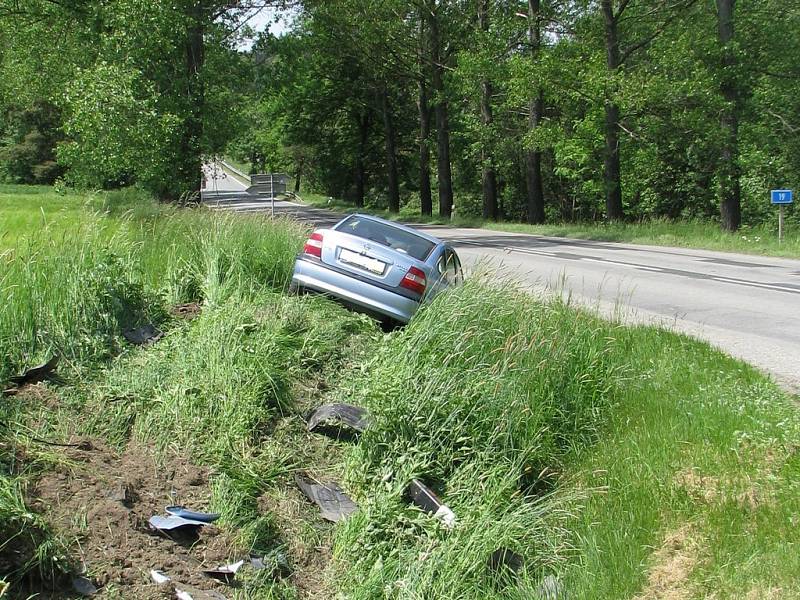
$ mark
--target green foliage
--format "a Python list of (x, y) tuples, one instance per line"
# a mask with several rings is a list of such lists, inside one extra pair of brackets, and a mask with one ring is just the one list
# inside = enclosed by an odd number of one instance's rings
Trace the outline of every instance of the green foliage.
[(171, 176), (170, 168), (174, 161), (174, 137), (179, 125), (179, 116), (172, 114), (160, 114), (157, 110), (158, 96), (153, 85), (143, 80), (137, 71), (103, 63), (99, 63), (90, 69), (78, 73), (64, 95), (64, 104), (69, 107), (69, 116), (64, 125), (64, 131), (70, 140), (59, 149), (59, 160), (69, 168), (69, 178), (83, 187), (103, 187), (123, 184), (136, 180), (156, 187)]
[[(791, 92), (798, 52), (795, 42), (770, 43), (770, 33), (800, 19), (800, 6), (764, 10), (739, 2), (736, 14), (735, 66), (722, 68), (714, 3), (693, 2), (657, 4), (612, 2), (615, 11), (621, 11), (618, 27), (623, 63), (620, 69), (608, 70), (602, 17), (598, 3), (541, 2), (544, 44), (535, 54), (527, 44), (528, 20), (506, 2), (488, 2), (488, 32), (476, 25), (474, 3), (436, 3), (447, 48), (445, 94), (449, 109), (454, 190), (467, 215), (478, 215), (481, 162), (490, 157), (498, 176), (498, 192), (505, 220), (525, 220), (527, 209), (525, 150), (542, 151), (546, 214), (550, 221), (598, 221), (605, 215), (603, 160), (606, 101), (619, 105), (622, 116), (619, 126), (624, 208), (630, 219), (699, 219), (718, 223), (720, 187), (727, 166), (720, 158), (728, 136), (719, 118), (726, 107), (719, 85), (724, 76), (740, 87), (739, 166), (744, 223), (754, 227), (773, 217), (766, 192), (772, 187), (795, 187), (797, 97)], [(256, 82), (247, 112), (251, 127), (230, 145), (230, 152), (264, 169), (301, 173), (306, 189), (354, 201), (360, 163), (375, 197), (387, 190), (386, 136), (377, 91), (389, 88), (398, 144), (397, 157), (403, 193), (408, 199), (419, 192), (417, 86), (427, 85), (430, 104), (434, 103), (426, 34), (419, 38), (420, 15), (431, 9), (433, 3), (396, 0), (378, 5), (360, 0), (337, 0), (333, 2), (306, 2), (294, 30), (280, 38), (264, 35), (252, 50)], [(485, 124), (478, 105), (482, 82), (491, 84), (492, 121)], [(529, 126), (530, 103), (538, 90), (544, 98), (544, 113), (536, 130)], [(435, 129), (427, 142), (434, 149)], [(436, 172), (434, 151), (430, 167)]]
[[(117, 187), (137, 182), (163, 198), (176, 198), (199, 187), (201, 155), (219, 152), (236, 130), (238, 109), (236, 88), (247, 76), (235, 47), (238, 15), (247, 9), (221, 2), (117, 0), (107, 3), (81, 1), (66, 4), (35, 0), (23, 4), (4, 0), (0, 2), (0, 80), (0, 110), (26, 111), (42, 102), (57, 106), (62, 114), (47, 124), (47, 162), (53, 160), (53, 142), (67, 137), (57, 157), (70, 182), (87, 187)], [(21, 177), (13, 172), (15, 162), (33, 160), (31, 147), (42, 143), (20, 137), (8, 177), (30, 181), (57, 177), (56, 166), (49, 164), (33, 177)]]
[(61, 137), (58, 127), (60, 115), (55, 107), (46, 103), (38, 103), (27, 110), (9, 110), (6, 123), (7, 137), (4, 144), (0, 148), (0, 159), (5, 175), (0, 178), (20, 183), (52, 184), (63, 170), (55, 161), (55, 146)]

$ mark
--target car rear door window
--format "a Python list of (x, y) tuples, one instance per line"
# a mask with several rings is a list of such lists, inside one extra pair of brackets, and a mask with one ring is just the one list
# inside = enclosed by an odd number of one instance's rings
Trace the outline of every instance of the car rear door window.
[(422, 261), (428, 257), (435, 246), (433, 242), (400, 228), (369, 219), (356, 216), (352, 216), (338, 225), (335, 229), (367, 240), (372, 241)]

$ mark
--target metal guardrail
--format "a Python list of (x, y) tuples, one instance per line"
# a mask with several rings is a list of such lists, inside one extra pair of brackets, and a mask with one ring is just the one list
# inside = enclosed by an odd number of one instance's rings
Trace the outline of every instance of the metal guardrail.
[(228, 171), (232, 174), (246, 183), (251, 183), (251, 176), (234, 167), (226, 161), (217, 158), (217, 162), (221, 165), (224, 170)]

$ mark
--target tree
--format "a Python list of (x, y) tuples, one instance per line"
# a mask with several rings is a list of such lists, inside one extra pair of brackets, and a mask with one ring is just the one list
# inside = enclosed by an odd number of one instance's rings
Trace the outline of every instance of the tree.
[(735, 0), (716, 0), (718, 33), (718, 40), (722, 50), (722, 57), (720, 91), (726, 104), (721, 114), (721, 122), (723, 133), (720, 173), (720, 211), (722, 228), (727, 231), (736, 231), (741, 225), (741, 197), (738, 132), (741, 109), (740, 94), (737, 83), (736, 64), (736, 55), (733, 47), (734, 35)]
[(444, 82), (445, 62), (447, 53), (443, 49), (443, 42), (441, 29), (443, 17), (442, 3), (435, 0), (425, 0), (424, 8), (429, 36), (429, 45), (432, 76), (432, 87), (434, 94), (434, 111), (437, 133), (437, 163), (439, 210), (439, 216), (450, 219), (452, 213), (453, 199), (452, 177), (450, 151), (450, 129), (448, 100)]
[[(483, 217), (487, 219), (498, 220), (497, 185), (494, 158), (484, 142), (481, 146), (481, 158), (483, 209)], [(490, 128), (493, 122), (492, 103), (492, 85), (488, 77), (484, 76), (481, 81), (480, 108), (482, 122), (485, 128)], [(491, 4), (490, 0), (478, 0), (478, 19), (480, 30), (484, 35), (489, 32), (490, 24), (490, 12)]]
[[(543, 223), (545, 218), (543, 185), (541, 168), (542, 154), (540, 149), (534, 148), (526, 151), (525, 160), (527, 199), (527, 219), (529, 223)], [(541, 51), (542, 25), (540, 0), (528, 0), (528, 34), (531, 59), (536, 62)], [(538, 86), (533, 92), (529, 107), (529, 130), (531, 134), (535, 134), (542, 118), (544, 107), (544, 99), (542, 89)]]

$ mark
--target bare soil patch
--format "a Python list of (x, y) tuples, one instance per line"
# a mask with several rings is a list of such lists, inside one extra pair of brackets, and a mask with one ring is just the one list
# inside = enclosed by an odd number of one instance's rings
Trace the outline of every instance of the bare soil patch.
[(170, 313), (175, 317), (188, 320), (192, 320), (196, 318), (200, 315), (202, 308), (200, 304), (196, 302), (190, 302), (192, 303), (179, 304), (174, 306), (170, 309)]
[[(158, 458), (150, 447), (132, 443), (120, 454), (99, 441), (92, 440), (93, 450), (64, 449), (71, 466), (62, 466), (42, 476), (30, 492), (32, 506), (44, 515), (58, 533), (73, 541), (71, 548), (73, 557), (80, 562), (77, 566), (100, 590), (99, 597), (150, 598), (174, 597), (172, 586), (157, 586), (151, 580), (150, 569), (162, 570), (176, 582), (187, 583), (197, 588), (223, 590), (226, 586), (204, 576), (202, 570), (227, 562), (234, 550), (232, 542), (224, 532), (214, 525), (204, 526), (195, 537), (162, 534), (151, 530), (147, 522), (152, 515), (163, 514), (165, 506), (178, 503), (197, 510), (206, 510), (209, 501), (208, 470), (194, 465), (184, 457), (171, 455)], [(41, 598), (61, 598), (71, 594), (69, 589), (37, 596)]]

